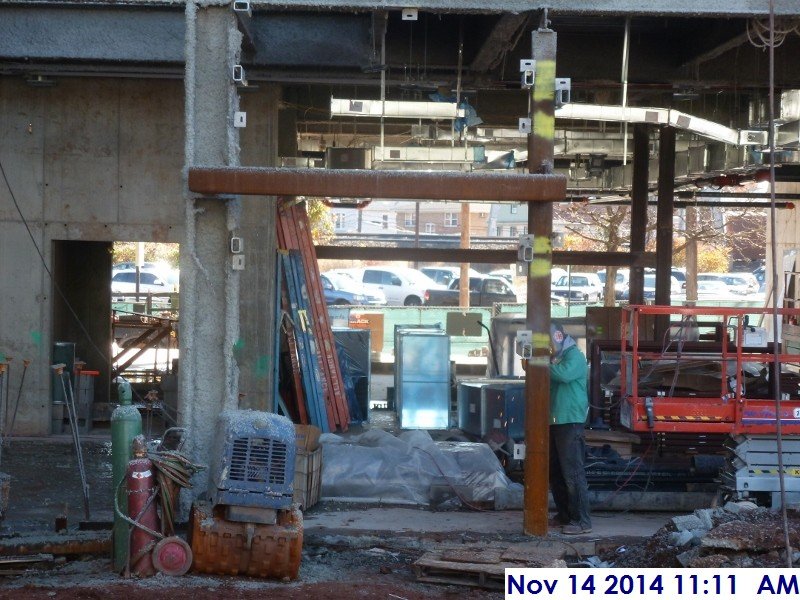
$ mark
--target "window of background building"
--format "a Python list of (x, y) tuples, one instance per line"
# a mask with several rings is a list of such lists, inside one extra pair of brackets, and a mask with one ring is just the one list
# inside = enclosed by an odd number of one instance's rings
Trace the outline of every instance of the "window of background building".
[(384, 229), (388, 229), (389, 227), (389, 215), (385, 214), (383, 215), (382, 216), (382, 228)]
[(428, 233), (435, 233), (435, 224), (433, 223), (426, 223), (425, 226), (425, 232)]
[(404, 226), (407, 227), (414, 227), (415, 225), (415, 215), (412, 213), (407, 213), (409, 214), (405, 214), (404, 221)]
[(334, 226), (336, 230), (344, 229), (345, 225), (345, 213), (334, 213)]
[(444, 225), (447, 227), (458, 227), (458, 215), (455, 213), (445, 213)]

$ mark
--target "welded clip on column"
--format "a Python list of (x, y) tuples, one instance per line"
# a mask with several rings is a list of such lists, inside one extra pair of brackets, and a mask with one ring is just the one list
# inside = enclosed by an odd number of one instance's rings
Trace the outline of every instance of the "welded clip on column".
[(235, 12), (248, 17), (252, 16), (251, 6), (249, 0), (234, 0), (232, 7)]
[(529, 89), (533, 87), (535, 80), (535, 69), (536, 61), (532, 59), (520, 59), (521, 85), (522, 89)]
[(232, 79), (235, 84), (240, 87), (248, 87), (248, 82), (246, 76), (245, 70), (243, 66), (238, 64), (232, 66)]
[(515, 351), (518, 356), (523, 359), (530, 359), (533, 355), (532, 330), (521, 330), (516, 333), (515, 347)]
[(527, 276), (529, 271), (529, 266), (534, 258), (534, 236), (529, 234), (519, 236), (517, 256), (517, 275), (523, 276)]
[(571, 101), (571, 78), (555, 78), (555, 107), (559, 108)]

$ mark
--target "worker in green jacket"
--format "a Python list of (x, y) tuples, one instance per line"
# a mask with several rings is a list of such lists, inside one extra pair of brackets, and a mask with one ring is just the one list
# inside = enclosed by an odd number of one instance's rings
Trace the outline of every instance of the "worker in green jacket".
[(561, 525), (563, 534), (574, 535), (591, 532), (592, 526), (589, 511), (588, 488), (585, 475), (585, 450), (584, 427), (588, 412), (587, 377), (587, 364), (586, 357), (577, 346), (574, 339), (565, 333), (561, 324), (552, 324), (551, 329), (550, 399), (550, 448), (549, 481), (557, 512), (552, 524)]

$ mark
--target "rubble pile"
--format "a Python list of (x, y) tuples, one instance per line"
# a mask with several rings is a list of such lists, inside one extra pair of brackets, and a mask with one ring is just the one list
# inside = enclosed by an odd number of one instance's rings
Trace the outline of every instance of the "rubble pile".
[[(786, 567), (786, 551), (783, 525), (780, 513), (748, 502), (728, 502), (724, 507), (699, 509), (692, 514), (675, 517), (650, 538), (641, 544), (618, 550), (614, 556), (605, 558), (616, 567), (643, 567), (658, 568), (681, 567), (695, 568), (742, 567)], [(792, 548), (792, 560), (795, 565), (800, 565), (800, 513), (791, 509), (788, 513), (789, 542)]]

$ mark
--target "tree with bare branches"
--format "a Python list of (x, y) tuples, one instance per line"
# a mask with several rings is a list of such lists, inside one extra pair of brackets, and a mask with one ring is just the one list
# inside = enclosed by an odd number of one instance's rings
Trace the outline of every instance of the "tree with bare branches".
[[(763, 253), (766, 237), (766, 223), (763, 209), (753, 208), (729, 208), (702, 206), (692, 206), (676, 211), (673, 253), (673, 266), (686, 266), (687, 274), (686, 300), (697, 300), (697, 272), (726, 270), (731, 257), (745, 254), (755, 249)], [(625, 205), (601, 205), (586, 203), (571, 203), (556, 207), (556, 216), (564, 222), (566, 250), (590, 250), (608, 252), (620, 251), (630, 247), (630, 207)], [(606, 306), (614, 306), (614, 284), (617, 270), (615, 266), (606, 269), (606, 278), (604, 294)], [(648, 210), (648, 224), (646, 228), (646, 250), (655, 251), (655, 208), (651, 206)]]

